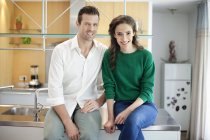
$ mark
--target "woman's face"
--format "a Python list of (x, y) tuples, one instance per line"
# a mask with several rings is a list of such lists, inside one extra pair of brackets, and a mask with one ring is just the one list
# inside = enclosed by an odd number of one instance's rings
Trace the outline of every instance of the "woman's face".
[(125, 49), (131, 47), (132, 47), (132, 42), (134, 34), (132, 27), (128, 24), (124, 23), (122, 24), (118, 24), (120, 25), (116, 26), (115, 30), (115, 34), (114, 37), (116, 38), (117, 42), (119, 45), (121, 49)]

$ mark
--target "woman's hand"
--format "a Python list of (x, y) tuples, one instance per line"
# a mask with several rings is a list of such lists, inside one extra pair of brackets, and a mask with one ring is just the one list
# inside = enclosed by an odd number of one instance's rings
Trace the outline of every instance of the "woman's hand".
[(66, 133), (69, 139), (70, 138), (72, 140), (79, 140), (80, 138), (79, 130), (78, 129), (76, 125), (72, 122), (71, 124), (70, 122), (69, 126), (68, 124), (66, 128), (65, 126), (66, 130)]
[(132, 104), (123, 111), (117, 115), (117, 117), (115, 119), (115, 124), (124, 124), (125, 121), (132, 111), (136, 109), (137, 107), (141, 106), (144, 102), (141, 98), (137, 98)]
[(125, 121), (130, 113), (130, 111), (128, 111), (127, 109), (118, 114), (116, 118), (115, 119), (115, 124), (124, 124)]
[(115, 131), (115, 127), (116, 129), (114, 122), (115, 121), (111, 121), (109, 120), (105, 123), (104, 127), (106, 132), (111, 134), (112, 133), (116, 132)]

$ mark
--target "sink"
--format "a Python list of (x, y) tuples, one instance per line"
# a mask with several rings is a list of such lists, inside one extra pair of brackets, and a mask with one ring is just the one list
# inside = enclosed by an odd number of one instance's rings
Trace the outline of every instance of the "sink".
[[(32, 116), (34, 115), (34, 110), (35, 112), (34, 108), (30, 107), (13, 107), (9, 109), (2, 113), (2, 115), (26, 115), (29, 116), (27, 115)], [(41, 109), (41, 111), (37, 114), (41, 115), (46, 116), (46, 114), (48, 110), (47, 108), (43, 108), (45, 109)]]

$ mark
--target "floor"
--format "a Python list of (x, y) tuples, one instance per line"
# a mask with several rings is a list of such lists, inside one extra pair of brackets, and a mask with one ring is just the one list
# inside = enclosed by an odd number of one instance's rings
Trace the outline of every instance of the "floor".
[(186, 131), (182, 131), (181, 134), (181, 140), (187, 140), (186, 136), (187, 134), (187, 132)]

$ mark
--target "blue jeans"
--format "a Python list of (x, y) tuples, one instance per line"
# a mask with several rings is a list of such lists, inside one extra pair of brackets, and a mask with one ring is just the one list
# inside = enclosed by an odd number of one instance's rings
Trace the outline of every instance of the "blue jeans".
[[(141, 129), (144, 128), (145, 128), (153, 124), (156, 118), (158, 111), (157, 113), (157, 109), (153, 103), (146, 102), (137, 108), (129, 115), (124, 123), (124, 124), (117, 125), (118, 128), (121, 132), (119, 138), (119, 140), (144, 140), (144, 137)], [(115, 118), (119, 113), (123, 111), (134, 102), (132, 101), (116, 101), (114, 105), (114, 114)]]

